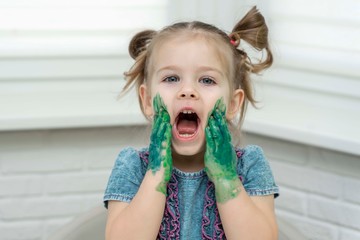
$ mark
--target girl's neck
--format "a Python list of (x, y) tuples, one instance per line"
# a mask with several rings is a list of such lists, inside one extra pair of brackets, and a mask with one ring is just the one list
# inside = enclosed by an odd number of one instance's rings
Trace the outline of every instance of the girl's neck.
[(205, 150), (202, 151), (192, 156), (181, 155), (173, 151), (172, 155), (173, 161), (173, 165), (178, 169), (185, 172), (196, 172), (202, 170), (204, 167), (204, 156)]

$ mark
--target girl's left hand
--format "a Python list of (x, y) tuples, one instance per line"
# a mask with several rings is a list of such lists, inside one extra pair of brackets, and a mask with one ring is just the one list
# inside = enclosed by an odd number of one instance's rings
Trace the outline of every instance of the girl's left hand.
[(205, 130), (206, 136), (206, 150), (204, 158), (205, 158), (205, 170), (210, 180), (214, 183), (215, 187), (216, 198), (218, 202), (225, 202), (230, 199), (236, 197), (240, 191), (240, 182), (236, 170), (237, 158), (236, 153), (231, 142), (231, 137), (225, 117), (226, 107), (221, 97), (216, 103), (208, 119), (208, 125)]

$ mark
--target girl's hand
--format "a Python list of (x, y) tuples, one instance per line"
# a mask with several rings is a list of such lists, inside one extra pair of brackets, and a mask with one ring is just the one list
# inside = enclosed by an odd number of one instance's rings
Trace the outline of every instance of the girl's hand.
[(224, 202), (237, 196), (240, 191), (240, 181), (238, 177), (236, 169), (237, 159), (234, 149), (231, 143), (231, 137), (225, 117), (226, 107), (221, 97), (216, 103), (208, 119), (208, 125), (205, 130), (206, 134), (205, 170), (210, 180), (214, 183), (217, 202)]
[(171, 133), (172, 127), (170, 123), (170, 117), (167, 111), (166, 107), (158, 93), (153, 100), (154, 112), (155, 112), (153, 125), (150, 139), (149, 154), (149, 161), (148, 170), (151, 170), (154, 175), (157, 172), (161, 169), (164, 170), (162, 179), (156, 189), (166, 195), (167, 184), (170, 179), (172, 171), (172, 165), (171, 142)]

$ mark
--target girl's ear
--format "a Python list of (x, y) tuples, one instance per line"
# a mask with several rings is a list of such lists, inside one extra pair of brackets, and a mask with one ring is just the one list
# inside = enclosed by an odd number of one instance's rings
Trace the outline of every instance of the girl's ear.
[(139, 89), (139, 93), (143, 109), (146, 116), (147, 117), (151, 117), (153, 114), (152, 101), (151, 96), (148, 90), (146, 85), (144, 84), (142, 84)]
[(233, 95), (230, 99), (228, 109), (226, 113), (226, 116), (227, 120), (232, 120), (241, 109), (244, 99), (244, 91), (241, 89), (236, 89), (233, 94)]

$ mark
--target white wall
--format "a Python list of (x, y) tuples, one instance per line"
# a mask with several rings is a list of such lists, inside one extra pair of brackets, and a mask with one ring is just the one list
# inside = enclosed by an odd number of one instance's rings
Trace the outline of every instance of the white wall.
[[(0, 239), (44, 240), (53, 232), (79, 214), (102, 203), (102, 196), (114, 161), (121, 148), (128, 146), (140, 147), (145, 145), (149, 129), (145, 126), (73, 129), (0, 132)], [(322, 148), (247, 133), (245, 137), (246, 143), (257, 144), (263, 147), (272, 167), (276, 180), (280, 187), (281, 195), (276, 200), (276, 214), (290, 222), (310, 239), (333, 240), (354, 240), (360, 238), (360, 177), (359, 173), (360, 165), (359, 157)]]
[(276, 181), (280, 187), (280, 197), (275, 200), (277, 216), (282, 218), (292, 224), (309, 239), (324, 240), (353, 240), (360, 239), (360, 176), (359, 172), (360, 168), (360, 160), (358, 155), (353, 155), (308, 145), (266, 137), (259, 135), (248, 134), (246, 138), (247, 142), (262, 146), (270, 162)]
[[(118, 151), (126, 145), (143, 146), (146, 140), (145, 122), (138, 109), (135, 95), (130, 95), (123, 101), (115, 101), (122, 84), (122, 74), (131, 63), (126, 51), (128, 37), (138, 29), (149, 27), (159, 30), (166, 20), (166, 1), (155, 1), (155, 6), (140, 8), (135, 5), (149, 1), (132, 1), (128, 4), (123, 1), (110, 0), (74, 1), (56, 1), (34, 0), (30, 1), (4, 0), (0, 2), (0, 104), (0, 239), (25, 239), (42, 240), (76, 215), (100, 203), (108, 176)], [(257, 95), (262, 102), (262, 110), (250, 109), (244, 128), (247, 133), (246, 142), (263, 145), (281, 189), (281, 195), (276, 201), (277, 214), (287, 219), (311, 239), (349, 240), (360, 239), (360, 135), (358, 125), (360, 115), (358, 62), (359, 58), (359, 27), (358, 1), (275, 1), (206, 1), (174, 0), (168, 6), (168, 19), (172, 22), (176, 20), (204, 20), (228, 30), (256, 2), (269, 23), (275, 58), (275, 67), (256, 80), (258, 85)], [(127, 28), (132, 23), (136, 29)], [(129, 14), (121, 14), (124, 9)]]
[(129, 127), (120, 128), (78, 129), (8, 132), (0, 132), (0, 240), (45, 240), (55, 231), (77, 215), (103, 203), (102, 199), (109, 175), (115, 159), (120, 149), (126, 146), (131, 145), (138, 147), (145, 145), (146, 127)]

